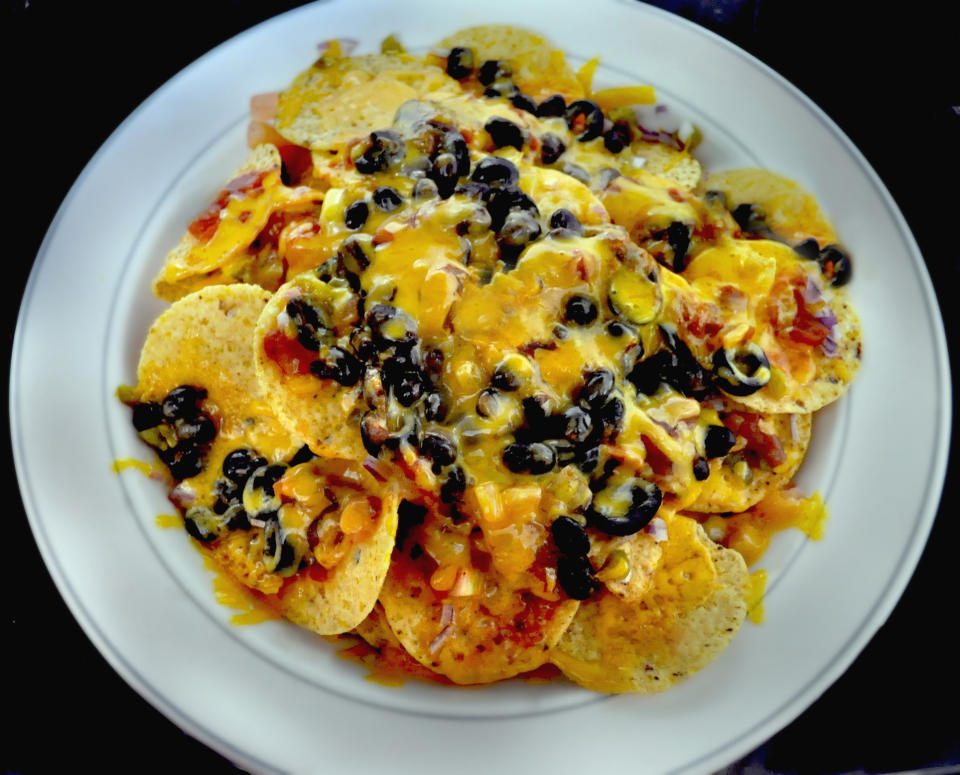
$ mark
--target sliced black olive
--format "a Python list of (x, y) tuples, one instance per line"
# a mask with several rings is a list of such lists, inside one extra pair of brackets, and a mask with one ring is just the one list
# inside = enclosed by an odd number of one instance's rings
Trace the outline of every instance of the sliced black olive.
[(579, 142), (585, 142), (599, 136), (603, 130), (604, 122), (603, 112), (596, 103), (590, 100), (582, 99), (573, 102), (567, 107), (564, 115), (568, 127), (577, 134)]
[(253, 472), (267, 463), (266, 459), (260, 456), (255, 450), (248, 448), (238, 448), (229, 453), (224, 459), (222, 465), (222, 473), (229, 479), (238, 484), (244, 484)]
[(655, 394), (663, 382), (667, 381), (666, 377), (675, 370), (677, 362), (676, 356), (667, 350), (660, 350), (649, 357), (636, 362), (626, 377), (636, 388), (638, 392), (649, 396)]
[(519, 172), (516, 166), (508, 160), (497, 156), (489, 156), (480, 160), (476, 165), (471, 176), (472, 181), (489, 185), (513, 186), (519, 181)]
[(525, 246), (539, 238), (541, 231), (540, 223), (530, 211), (516, 209), (509, 212), (498, 232), (498, 241), (501, 251), (501, 257), (505, 262), (515, 264), (520, 253)]
[(723, 348), (716, 351), (713, 356), (714, 376), (717, 386), (726, 393), (736, 396), (745, 396), (756, 392), (767, 384), (771, 374), (769, 361), (761, 348), (753, 341), (744, 346), (733, 348)]
[(402, 197), (398, 191), (394, 188), (389, 186), (381, 186), (374, 191), (372, 195), (372, 199), (375, 206), (380, 210), (384, 212), (391, 212), (399, 208), (402, 204)]
[(852, 267), (849, 255), (838, 246), (832, 244), (824, 247), (819, 253), (816, 259), (824, 276), (828, 281), (830, 285), (838, 287), (848, 284), (852, 275)]
[(613, 337), (619, 338), (628, 334), (630, 330), (626, 325), (619, 321), (611, 321), (606, 328), (607, 334)]
[(659, 328), (664, 341), (674, 358), (670, 360), (662, 376), (665, 381), (685, 396), (701, 399), (707, 395), (710, 391), (709, 375), (693, 355), (689, 348), (672, 327), (664, 325)]
[(564, 321), (572, 324), (583, 326), (589, 325), (596, 320), (598, 313), (596, 302), (588, 296), (581, 294), (573, 294), (566, 300), (564, 310)]
[(566, 145), (559, 136), (552, 133), (546, 133), (541, 138), (540, 158), (543, 165), (548, 166), (557, 162), (567, 149)]
[(583, 556), (564, 556), (559, 557), (557, 569), (557, 580), (564, 592), (571, 598), (577, 600), (587, 600), (598, 586), (594, 574), (594, 570), (588, 559)]
[(162, 402), (162, 413), (165, 418), (171, 421), (194, 414), (198, 405), (208, 395), (205, 389), (189, 385), (182, 385), (170, 391)]
[(499, 79), (512, 77), (512, 71), (508, 63), (500, 60), (486, 60), (481, 65), (478, 72), (478, 78), (481, 84), (488, 85)]
[(561, 170), (566, 174), (574, 178), (589, 187), (591, 183), (590, 175), (584, 168), (572, 163), (564, 163)]
[(561, 117), (565, 115), (567, 106), (563, 95), (556, 94), (543, 100), (538, 106), (537, 115), (540, 117)]
[(510, 146), (522, 151), (525, 139), (524, 129), (519, 125), (506, 119), (498, 117), (493, 117), (485, 123), (484, 128), (489, 134), (496, 148), (500, 148)]
[(491, 228), (496, 232), (500, 232), (510, 212), (514, 210), (528, 211), (535, 218), (539, 217), (539, 212), (534, 201), (519, 188), (512, 186), (490, 189), (486, 203), (486, 207), (491, 219)]
[(455, 47), (450, 50), (447, 58), (446, 69), (447, 74), (453, 78), (459, 80), (467, 77), (473, 72), (474, 66), (474, 56), (473, 52), (470, 48), (462, 47)]
[(707, 427), (704, 439), (705, 454), (707, 459), (722, 457), (726, 455), (736, 443), (736, 435), (730, 430), (724, 426), (720, 425), (711, 425)]
[(761, 208), (752, 204), (746, 203), (737, 206), (732, 212), (732, 216), (742, 231), (765, 237), (772, 236), (772, 233), (766, 223), (766, 215)]
[(659, 488), (653, 483), (637, 478), (616, 486), (609, 486), (596, 493), (585, 513), (589, 524), (601, 531), (611, 535), (622, 536), (632, 535), (645, 527), (655, 515), (662, 502), (662, 494)]
[(554, 543), (561, 553), (570, 556), (586, 556), (590, 548), (590, 542), (583, 525), (576, 520), (568, 516), (558, 516), (550, 527)]

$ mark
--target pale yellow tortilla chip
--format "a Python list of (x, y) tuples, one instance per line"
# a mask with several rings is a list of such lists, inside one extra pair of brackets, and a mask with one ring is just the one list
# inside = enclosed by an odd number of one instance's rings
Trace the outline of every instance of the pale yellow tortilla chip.
[(375, 605), (388, 570), (396, 533), (400, 496), (391, 493), (384, 498), (377, 525), (372, 534), (353, 547), (349, 555), (323, 580), (316, 580), (308, 574), (301, 574), (280, 593), (280, 609), (290, 621), (323, 635), (341, 634), (357, 627), (370, 613)]
[(748, 465), (749, 478), (744, 479), (739, 468), (735, 468), (737, 456), (727, 456), (709, 461), (710, 475), (702, 483), (700, 493), (695, 501), (687, 507), (690, 511), (713, 513), (742, 512), (759, 502), (769, 491), (783, 486), (791, 480), (802, 463), (811, 438), (812, 420), (810, 414), (764, 414), (762, 420), (771, 429), (782, 444), (786, 459), (781, 465), (771, 468), (757, 460), (744, 459), (743, 463)]
[(398, 550), (394, 555), (380, 598), (390, 628), (410, 655), (424, 666), (458, 684), (488, 683), (512, 677), (545, 665), (549, 649), (557, 643), (576, 613), (579, 603), (574, 600), (548, 602), (528, 593), (519, 594), (516, 601), (522, 604), (508, 614), (497, 615), (488, 610), (479, 596), (457, 597), (435, 592), (412, 561)]
[(568, 678), (591, 690), (614, 693), (633, 692), (646, 694), (663, 691), (709, 664), (723, 651), (741, 626), (746, 614), (745, 593), (748, 575), (741, 555), (712, 544), (699, 525), (684, 517), (668, 518), (669, 538), (650, 594), (634, 603), (607, 592), (582, 604), (575, 618), (549, 658)]
[(284, 316), (287, 303), (292, 299), (316, 291), (324, 284), (308, 273), (297, 277), (282, 286), (266, 305), (259, 319), (254, 337), (256, 372), (260, 387), (280, 422), (293, 433), (305, 439), (311, 450), (317, 455), (352, 460), (362, 460), (366, 455), (360, 436), (359, 421), (361, 386), (345, 387), (330, 379), (321, 379), (309, 373), (286, 373), (277, 361), (268, 357), (265, 344), (269, 337), (282, 330), (277, 318)]
[(519, 90), (538, 101), (557, 93), (563, 94), (568, 101), (584, 96), (584, 88), (567, 62), (563, 52), (553, 47), (543, 38), (525, 29), (506, 25), (483, 25), (464, 29), (440, 41), (436, 47), (444, 52), (455, 46), (467, 47), (473, 51), (475, 64), (478, 68), (485, 60), (499, 60), (508, 62), (512, 71), (512, 80)]

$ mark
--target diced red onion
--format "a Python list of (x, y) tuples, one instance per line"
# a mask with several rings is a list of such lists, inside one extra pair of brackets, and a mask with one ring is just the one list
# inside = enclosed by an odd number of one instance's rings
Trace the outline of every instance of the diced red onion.
[(831, 336), (827, 337), (821, 345), (821, 350), (829, 357), (833, 358), (838, 357), (838, 344)]
[(822, 295), (816, 281), (808, 275), (806, 285), (802, 293), (803, 300), (808, 304), (814, 304), (822, 299)]
[(197, 499), (197, 494), (189, 484), (182, 482), (172, 489), (169, 495), (169, 500), (178, 507), (185, 508), (195, 503)]
[(799, 433), (797, 415), (792, 413), (790, 416), (790, 427), (791, 437), (794, 442), (797, 442), (799, 439)]
[(668, 540), (668, 533), (666, 524), (662, 518), (658, 517), (654, 517), (644, 529), (646, 533), (650, 535), (659, 543)]
[[(347, 38), (339, 38), (341, 39), (336, 39), (340, 46), (341, 52), (344, 55), (348, 55), (355, 49), (358, 44), (357, 39)], [(318, 48), (321, 53), (325, 52), (331, 47), (332, 40), (327, 40), (318, 44)]]
[(441, 631), (436, 638), (432, 640), (429, 646), (429, 650), (431, 654), (435, 653), (442, 647), (444, 643), (453, 633), (453, 629), (452, 625), (446, 625)]
[(440, 623), (443, 627), (453, 623), (454, 617), (454, 607), (449, 604), (443, 604), (442, 609)]

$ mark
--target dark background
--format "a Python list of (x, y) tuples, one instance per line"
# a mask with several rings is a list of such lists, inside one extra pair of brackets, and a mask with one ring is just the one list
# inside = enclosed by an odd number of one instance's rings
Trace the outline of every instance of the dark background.
[[(959, 204), (960, 97), (956, 48), (960, 17), (954, 3), (897, 5), (783, 0), (666, 0), (654, 3), (724, 35), (784, 75), (830, 115), (863, 152), (897, 201), (919, 244), (938, 293), (952, 351), (956, 353), (957, 305), (948, 292), (958, 287), (960, 256), (956, 235)], [(4, 344), (9, 355), (21, 294), (44, 233), (76, 176), (114, 128), (156, 88), (203, 53), (244, 29), (301, 3), (228, 0), (152, 4), (3, 0), (2, 49), (6, 125), (4, 259), (7, 288)], [(2, 449), (10, 475), (5, 537), (4, 696), (9, 713), (2, 730), (2, 763), (6, 772), (39, 773), (73, 770), (236, 772), (229, 763), (176, 728), (114, 674), (75, 623), (44, 569), (15, 491), (7, 432)], [(881, 772), (960, 763), (960, 670), (957, 643), (956, 552), (959, 542), (956, 477), (949, 474), (940, 512), (926, 551), (900, 605), (848, 672), (796, 721), (733, 768), (739, 772), (757, 765), (778, 773)], [(909, 382), (925, 377), (914, 373), (889, 389), (902, 392), (909, 411)], [(457, 29), (456, 4), (450, 3), (450, 29)], [(602, 52), (602, 40), (586, 46)]]

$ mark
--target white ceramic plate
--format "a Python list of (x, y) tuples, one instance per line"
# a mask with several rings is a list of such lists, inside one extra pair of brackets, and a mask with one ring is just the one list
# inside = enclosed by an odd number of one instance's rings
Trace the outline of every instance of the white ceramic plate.
[[(388, 0), (357, 0), (308, 6), (270, 21), (218, 47), (162, 87), (114, 133), (78, 179), (46, 237), (25, 294), (11, 366), (11, 415), (14, 452), (25, 505), (41, 551), (66, 601), (94, 644), (129, 683), (175, 723), (250, 771), (308, 772), (339, 765), (377, 771), (484, 773), (534, 767), (550, 772), (580, 772), (602, 759), (605, 769), (641, 766), (648, 772), (711, 771), (749, 751), (796, 717), (843, 672), (890, 613), (914, 568), (931, 525), (945, 470), (949, 422), (949, 378), (942, 324), (920, 256), (900, 213), (865, 160), (827, 117), (776, 74), (732, 45), (686, 21), (643, 5), (613, 0), (593, 3), (587, 15), (565, 5), (494, 0), (458, 7), (452, 23), (443, 0), (412, 0), (399, 13)], [(318, 41), (333, 37), (357, 38), (364, 52), (393, 32), (412, 50), (422, 50), (460, 26), (502, 21), (534, 28), (568, 51), (575, 63), (603, 54), (598, 79), (612, 84), (651, 83), (673, 112), (698, 124), (706, 138), (700, 154), (708, 169), (748, 165), (766, 166), (800, 181), (819, 198), (856, 261), (851, 293), (863, 321), (866, 346), (862, 371), (849, 395), (817, 416), (812, 449), (799, 477), (803, 486), (824, 492), (832, 512), (825, 541), (814, 544), (792, 534), (780, 535), (763, 561), (771, 576), (763, 626), (747, 625), (720, 660), (675, 689), (654, 697), (601, 697), (568, 685), (513, 683), (482, 689), (454, 689), (412, 684), (396, 690), (365, 681), (363, 669), (338, 659), (327, 642), (279, 621), (238, 629), (212, 597), (212, 577), (181, 532), (157, 528), (155, 516), (171, 509), (159, 487), (136, 473), (112, 474), (113, 459), (146, 456), (113, 392), (119, 384), (132, 382), (144, 333), (162, 306), (149, 292), (150, 281), (184, 227), (206, 204), (243, 157), (248, 97), (282, 87), (315, 58)], [(912, 374), (910, 413), (889, 385), (901, 385)]]

